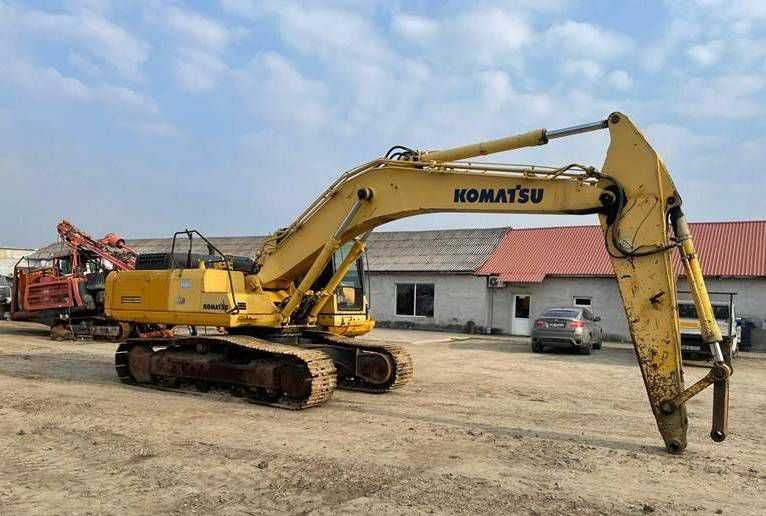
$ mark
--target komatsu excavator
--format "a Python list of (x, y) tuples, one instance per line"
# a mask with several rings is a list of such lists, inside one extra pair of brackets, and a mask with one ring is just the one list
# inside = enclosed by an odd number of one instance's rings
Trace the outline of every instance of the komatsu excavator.
[[(325, 303), (334, 302), (337, 285), (365, 249), (365, 238), (376, 226), (405, 217), (434, 212), (561, 214), (598, 214), (620, 291), (652, 411), (667, 449), (675, 454), (686, 448), (687, 420), (685, 402), (705, 388), (714, 385), (712, 440), (721, 441), (726, 437), (728, 414), (728, 380), (732, 370), (721, 349), (721, 334), (716, 322), (678, 193), (662, 160), (627, 116), (615, 112), (602, 121), (553, 131), (541, 130), (446, 150), (420, 151), (401, 146), (394, 147), (386, 155), (344, 173), (287, 228), (270, 235), (249, 267), (237, 267), (226, 261), (199, 260), (161, 270), (116, 271), (107, 277), (106, 312), (115, 320), (176, 325), (203, 325), (227, 328), (224, 335), (128, 340), (119, 346), (115, 360), (118, 375), (124, 382), (172, 387), (190, 383), (204, 390), (211, 386), (228, 387), (255, 402), (297, 409), (319, 405), (329, 400), (336, 387), (382, 393), (404, 385), (414, 372), (410, 356), (401, 348), (391, 344), (375, 344), (331, 334), (316, 323)], [(544, 145), (556, 139), (606, 128), (611, 140), (602, 169), (573, 163), (559, 168), (470, 162), (466, 159), (509, 150)], [(706, 376), (685, 390), (682, 370), (675, 280), (670, 253), (679, 251), (700, 321), (701, 332), (715, 359)], [(331, 275), (322, 273), (341, 247), (346, 255)], [(190, 238), (196, 231), (181, 232)]]

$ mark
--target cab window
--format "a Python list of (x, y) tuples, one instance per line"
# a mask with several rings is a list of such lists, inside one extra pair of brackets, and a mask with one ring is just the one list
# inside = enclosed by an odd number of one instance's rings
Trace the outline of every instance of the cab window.
[(57, 264), (58, 268), (60, 274), (64, 275), (68, 275), (72, 273), (72, 263), (71, 258), (67, 257), (65, 258), (61, 258), (57, 260)]
[(694, 304), (688, 303), (679, 303), (678, 308), (679, 317), (689, 319), (697, 319), (697, 313)]
[[(361, 272), (361, 258), (355, 262), (341, 281), (336, 291), (337, 303), (338, 309), (342, 311), (359, 310), (363, 309), (363, 299), (364, 293), (363, 284), (363, 280)], [(347, 243), (340, 248), (333, 256), (333, 271), (337, 270), (350, 250), (352, 243)]]
[[(698, 319), (696, 308), (693, 303), (679, 303), (678, 307), (679, 317), (689, 319)], [(712, 305), (714, 316), (716, 320), (723, 321), (729, 320), (730, 316), (729, 305)]]

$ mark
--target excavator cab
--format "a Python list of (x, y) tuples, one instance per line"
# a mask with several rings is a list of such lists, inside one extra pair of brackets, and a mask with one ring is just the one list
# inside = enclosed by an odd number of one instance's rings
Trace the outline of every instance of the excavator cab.
[[(348, 336), (358, 336), (366, 334), (373, 329), (375, 322), (369, 317), (369, 302), (366, 290), (366, 271), (364, 265), (364, 255), (357, 258), (343, 277), (335, 291), (318, 314), (317, 324), (334, 334)], [(337, 250), (314, 285), (313, 290), (320, 290), (330, 281), (335, 272), (339, 270), (344, 260), (352, 250), (352, 243), (346, 243)]]

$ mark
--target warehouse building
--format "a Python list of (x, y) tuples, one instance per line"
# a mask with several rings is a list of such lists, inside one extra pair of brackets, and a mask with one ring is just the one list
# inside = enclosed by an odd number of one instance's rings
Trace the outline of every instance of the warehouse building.
[(467, 330), (486, 326), (490, 299), (486, 277), (477, 275), (476, 271), (488, 260), (508, 231), (508, 227), (507, 228), (479, 229), (424, 231), (380, 232), (371, 234), (368, 249), (371, 311), (379, 326), (414, 327), (412, 328)]

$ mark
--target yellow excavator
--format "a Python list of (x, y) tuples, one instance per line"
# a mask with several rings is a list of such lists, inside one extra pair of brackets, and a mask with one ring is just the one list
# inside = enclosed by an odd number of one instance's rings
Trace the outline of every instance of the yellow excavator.
[[(329, 400), (336, 387), (382, 393), (403, 386), (413, 374), (412, 360), (403, 348), (389, 343), (375, 344), (339, 335), (342, 325), (366, 325), (365, 307), (350, 321), (337, 320), (338, 286), (365, 250), (365, 239), (375, 226), (422, 213), (453, 212), (554, 214), (598, 214), (619, 287), (650, 404), (667, 449), (675, 454), (686, 448), (687, 424), (685, 402), (708, 386), (715, 386), (711, 438), (720, 442), (726, 437), (728, 416), (728, 381), (733, 369), (721, 350), (721, 339), (681, 203), (680, 196), (662, 160), (627, 116), (614, 112), (604, 120), (554, 131), (540, 130), (446, 150), (422, 151), (396, 145), (384, 156), (345, 172), (290, 225), (267, 238), (254, 260), (239, 264), (227, 259), (198, 232), (189, 230), (176, 234), (167, 265), (153, 270), (115, 271), (107, 279), (105, 310), (112, 319), (123, 321), (226, 328), (221, 334), (160, 339), (129, 339), (118, 347), (115, 360), (118, 375), (124, 382), (165, 386), (195, 385), (202, 391), (212, 386), (229, 388), (254, 402), (297, 409), (319, 405)], [(466, 161), (471, 158), (510, 150), (547, 144), (551, 140), (606, 128), (611, 140), (602, 169), (573, 163), (557, 168)], [(682, 369), (675, 278), (671, 265), (671, 253), (679, 250), (705, 340), (715, 360), (707, 375), (685, 390)], [(194, 259), (190, 251), (177, 261), (175, 251), (177, 236), (202, 238), (217, 259)]]

